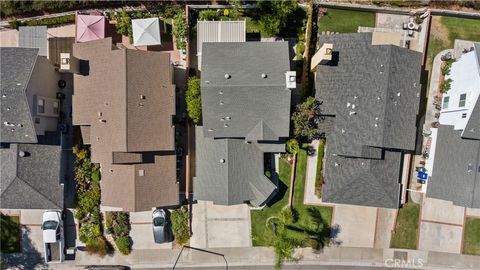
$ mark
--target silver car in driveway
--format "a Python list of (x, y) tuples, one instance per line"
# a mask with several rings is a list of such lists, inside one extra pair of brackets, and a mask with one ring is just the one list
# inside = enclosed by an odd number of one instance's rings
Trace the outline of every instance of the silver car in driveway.
[(166, 214), (164, 210), (162, 209), (155, 209), (153, 212), (152, 217), (153, 231), (154, 239), (155, 243), (162, 243), (167, 242), (167, 223)]

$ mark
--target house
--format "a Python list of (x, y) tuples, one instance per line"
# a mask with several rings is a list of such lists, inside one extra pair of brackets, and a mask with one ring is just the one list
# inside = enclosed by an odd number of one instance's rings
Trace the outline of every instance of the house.
[(195, 199), (200, 200), (212, 201), (216, 204), (225, 205), (248, 203), (254, 206), (262, 206), (276, 188), (275, 184), (265, 176), (264, 155), (285, 151), (285, 141), (289, 135), (291, 92), (291, 76), (295, 80), (295, 73), (290, 71), (288, 43), (282, 42), (262, 43), (258, 42), (203, 43), (203, 66), (201, 84), (203, 125), (196, 128), (196, 175), (193, 186)]
[(429, 159), (433, 159), (433, 168), (429, 173), (426, 197), (435, 198), (450, 201), (457, 205), (470, 208), (480, 208), (480, 101), (479, 97), (480, 91), (480, 43), (475, 43), (473, 51), (463, 54), (457, 61), (452, 64), (450, 73), (445, 79), (451, 79), (451, 89), (443, 95), (443, 102), (439, 121), (440, 125), (438, 129), (432, 129), (432, 145), (435, 145), (434, 151), (430, 153)]
[[(101, 182), (102, 198), (101, 207), (106, 210), (145, 211), (155, 207), (177, 205), (179, 201), (179, 187), (176, 174), (175, 138), (173, 120), (175, 113), (175, 87), (173, 83), (173, 72), (168, 53), (139, 51), (112, 47), (111, 37), (87, 42), (74, 44), (73, 51), (74, 58), (88, 66), (88, 73), (74, 74), (73, 117), (73, 124), (80, 126), (83, 142), (91, 145), (91, 161), (101, 165), (102, 178)], [(79, 69), (71, 67), (72, 71)]]
[(316, 68), (316, 98), (322, 102), (321, 108), (324, 119), (322, 125), (327, 142), (324, 163), (324, 184), (322, 188), (322, 201), (326, 202), (388, 208), (398, 208), (401, 200), (401, 185), (403, 160), (404, 154), (413, 152), (415, 147), (420, 96), (420, 75), (422, 58), (420, 53), (393, 45), (372, 45), (372, 33), (360, 33), (356, 34), (320, 35), (320, 47), (331, 47), (331, 60), (321, 62)]
[(197, 49), (198, 69), (202, 71), (202, 47), (204, 43), (209, 42), (246, 42), (246, 21), (197, 21)]
[(39, 48), (0, 48), (1, 61), (2, 65), (1, 74), (1, 120), (0, 155), (1, 159), (0, 208), (5, 209), (63, 209), (63, 188), (61, 176), (61, 150), (57, 128), (60, 109), (60, 101), (56, 97), (60, 75), (45, 57), (39, 56)]

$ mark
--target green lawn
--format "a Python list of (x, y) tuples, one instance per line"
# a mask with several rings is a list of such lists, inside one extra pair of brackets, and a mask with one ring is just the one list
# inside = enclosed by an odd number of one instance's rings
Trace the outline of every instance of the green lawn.
[(480, 255), (480, 218), (467, 218), (465, 226), (464, 239), (463, 253), (465, 254), (474, 255)]
[(330, 31), (342, 33), (356, 33), (358, 29), (358, 26), (373, 27), (375, 26), (375, 13), (369, 12), (363, 12), (346, 10), (332, 9), (329, 8), (326, 14), (319, 19), (319, 28), (318, 32), (320, 33), (324, 31)]
[(316, 174), (315, 187), (315, 193), (317, 197), (321, 198), (321, 190), (323, 179), (322, 175), (323, 171), (322, 164), (323, 166), (322, 160), (323, 162), (324, 153), (325, 139), (321, 139), (319, 143), (318, 151), (317, 164)]
[(291, 167), (289, 163), (283, 159), (280, 159), (279, 169), (280, 175), (280, 187), (276, 197), (266, 206), (261, 210), (251, 210), (252, 236), (252, 241), (254, 246), (267, 246), (269, 243), (265, 241), (264, 236), (270, 234), (271, 232), (265, 225), (266, 219), (271, 216), (275, 215), (280, 212), (281, 209), (288, 204), (288, 196), (290, 183)]
[[(305, 183), (306, 161), (306, 151), (301, 149), (297, 157), (295, 186), (294, 191), (294, 210), (297, 218), (296, 222), (287, 225), (288, 231), (288, 235), (293, 238), (305, 233), (313, 236), (318, 241), (313, 241), (305, 243), (306, 246), (312, 246), (316, 243), (321, 243), (322, 246), (328, 244), (332, 215), (332, 208), (328, 207), (308, 206), (303, 204), (303, 200)], [(268, 240), (272, 233), (271, 229), (265, 226), (267, 218), (278, 214), (282, 208), (288, 204), (288, 194), (289, 192), (291, 167), (289, 163), (282, 159), (280, 161), (280, 179), (286, 189), (280, 191), (278, 197), (273, 199), (273, 204), (267, 206), (261, 210), (251, 210), (252, 230), (252, 240), (254, 246), (269, 246)]]
[[(442, 16), (440, 17), (433, 17), (427, 50), (427, 63), (428, 67), (431, 67), (434, 57), (441, 51), (449, 48), (453, 48), (455, 39), (460, 39), (476, 41), (480, 41), (480, 20), (451, 17)], [(435, 32), (442, 32), (445, 34), (441, 35), (435, 34)]]
[(395, 231), (392, 235), (390, 246), (392, 248), (416, 249), (416, 245), (419, 214), (420, 205), (410, 202), (403, 205), (403, 207), (399, 209), (399, 211), (395, 227)]
[(1, 251), (7, 253), (16, 253), (20, 252), (20, 231), (19, 216), (6, 216), (2, 214), (0, 219), (1, 223), (0, 225), (1, 235)]

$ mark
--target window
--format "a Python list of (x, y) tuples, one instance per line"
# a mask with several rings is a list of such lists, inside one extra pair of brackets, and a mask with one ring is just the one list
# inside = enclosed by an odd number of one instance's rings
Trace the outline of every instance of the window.
[(59, 114), (59, 103), (56, 101), (54, 101), (53, 104), (53, 113), (55, 114)]
[(467, 113), (463, 113), (462, 116), (462, 118), (466, 118), (467, 117)]
[(443, 109), (448, 109), (449, 101), (449, 96), (445, 96), (447, 97), (444, 97), (443, 102)]
[(38, 98), (37, 103), (37, 113), (44, 113), (45, 111), (45, 103), (44, 99), (42, 99)]
[(461, 94), (460, 97), (459, 103), (459, 107), (465, 107), (466, 99), (466, 94)]

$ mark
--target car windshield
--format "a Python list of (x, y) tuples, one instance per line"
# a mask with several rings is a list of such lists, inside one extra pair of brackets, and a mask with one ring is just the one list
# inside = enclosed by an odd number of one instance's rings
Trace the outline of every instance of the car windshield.
[(158, 217), (154, 218), (153, 222), (154, 224), (154, 226), (164, 226), (165, 220), (163, 217)]
[(55, 230), (57, 228), (58, 224), (58, 222), (54, 221), (46, 221), (45, 223), (44, 221), (43, 228), (45, 230)]

